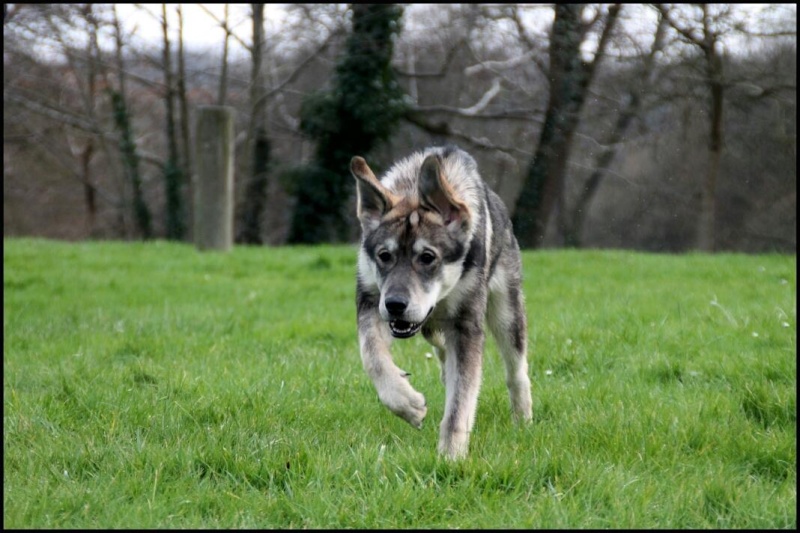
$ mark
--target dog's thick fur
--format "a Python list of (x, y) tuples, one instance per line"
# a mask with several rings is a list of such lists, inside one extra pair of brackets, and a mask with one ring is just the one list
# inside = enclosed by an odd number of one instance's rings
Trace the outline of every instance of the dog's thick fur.
[(358, 259), (357, 298), (358, 330), (362, 362), (382, 401), (391, 411), (419, 429), (427, 412), (425, 398), (411, 386), (407, 374), (393, 363), (390, 352), (392, 338), (408, 338), (421, 330), (441, 361), (441, 378), (446, 390), (445, 412), (440, 427), (438, 452), (451, 459), (465, 456), (468, 449), (469, 435), (473, 425), (481, 381), (485, 318), (496, 339), (506, 365), (506, 378), (514, 419), (528, 422), (532, 415), (526, 351), (526, 319), (521, 282), (521, 257), (504, 204), (479, 176), (475, 160), (463, 150), (452, 147), (425, 149), (395, 164), (379, 181), (362, 157), (353, 157), (350, 168), (357, 182), (357, 210), (363, 233)]

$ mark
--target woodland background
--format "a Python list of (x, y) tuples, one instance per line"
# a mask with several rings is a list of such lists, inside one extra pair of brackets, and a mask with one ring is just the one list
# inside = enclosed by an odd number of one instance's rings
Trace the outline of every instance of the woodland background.
[[(363, 155), (377, 173), (416, 148), (452, 142), (474, 154), (485, 181), (507, 202), (522, 247), (621, 248), (670, 252), (693, 250), (796, 253), (796, 4), (771, 4), (757, 8), (735, 4), (380, 4), (286, 4), (280, 24), (269, 23), (263, 4), (231, 5), (228, 17), (193, 3), (140, 6), (162, 30), (161, 42), (146, 39), (121, 23), (118, 7), (112, 4), (4, 4), (4, 235), (67, 239), (190, 239), (194, 115), (198, 106), (223, 104), (236, 108), (236, 242), (243, 244), (353, 242), (358, 238), (353, 181), (345, 165), (353, 155)], [(184, 45), (183, 12), (200, 8), (223, 28), (225, 37), (201, 47)], [(231, 54), (233, 43), (247, 51)]]

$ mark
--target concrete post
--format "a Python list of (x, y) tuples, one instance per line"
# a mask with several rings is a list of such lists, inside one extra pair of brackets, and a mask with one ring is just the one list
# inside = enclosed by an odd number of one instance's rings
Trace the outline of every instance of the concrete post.
[(203, 106), (197, 109), (195, 170), (193, 188), (193, 240), (199, 250), (208, 250), (229, 251), (233, 243), (233, 214), (234, 122), (234, 109), (227, 106)]

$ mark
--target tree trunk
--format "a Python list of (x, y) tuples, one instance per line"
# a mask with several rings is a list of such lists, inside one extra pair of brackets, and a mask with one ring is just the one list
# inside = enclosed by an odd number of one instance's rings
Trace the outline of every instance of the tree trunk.
[(96, 223), (96, 215), (97, 211), (96, 202), (96, 191), (91, 179), (91, 160), (93, 155), (94, 147), (93, 142), (89, 141), (86, 145), (81, 155), (82, 178), (84, 189), (84, 198), (87, 210), (87, 224), (90, 236), (94, 234)]
[[(184, 50), (182, 6), (178, 3), (177, 10), (179, 27), (178, 36), (178, 71), (177, 88), (180, 111), (180, 121), (182, 144), (181, 168), (183, 179), (183, 188), (188, 190), (182, 190), (180, 195), (182, 199), (191, 198), (191, 177), (193, 171), (188, 102), (185, 79), (185, 55)], [(186, 220), (192, 220), (192, 202), (185, 202), (187, 206)], [(191, 235), (186, 236), (191, 240)], [(184, 227), (188, 226), (184, 222)]]
[(656, 3), (656, 7), (675, 30), (683, 36), (686, 41), (698, 47), (703, 53), (705, 60), (705, 83), (709, 89), (711, 99), (708, 166), (702, 186), (700, 212), (697, 226), (696, 241), (697, 250), (713, 252), (715, 248), (716, 186), (724, 147), (723, 126), (724, 88), (723, 58), (717, 48), (720, 43), (719, 35), (713, 27), (713, 21), (708, 9), (708, 4), (699, 4), (702, 14), (701, 26), (702, 36), (681, 25), (672, 17), (670, 8)]
[(305, 98), (301, 107), (301, 130), (317, 143), (313, 163), (296, 172), (291, 178), (296, 182), (296, 204), (288, 237), (289, 243), (343, 242), (355, 235), (350, 202), (354, 181), (348, 170), (350, 159), (355, 155), (367, 156), (374, 146), (388, 139), (407, 110), (402, 90), (395, 80), (391, 64), (394, 39), (398, 32), (403, 9), (399, 4), (352, 4), (352, 29), (347, 39), (344, 52), (336, 65), (332, 89), (312, 94)]
[(253, 14), (253, 32), (252, 67), (250, 93), (250, 102), (252, 111), (248, 134), (251, 168), (240, 219), (240, 227), (236, 242), (248, 244), (263, 244), (261, 233), (261, 221), (266, 202), (268, 178), (267, 170), (269, 159), (269, 144), (265, 128), (266, 100), (262, 68), (264, 45), (263, 16), (264, 4), (252, 4)]
[[(94, 109), (96, 98), (97, 54), (97, 25), (92, 14), (92, 7), (90, 3), (86, 8), (86, 18), (89, 23), (89, 37), (87, 45), (87, 114), (95, 121)], [(87, 141), (81, 156), (82, 179), (84, 187), (84, 195), (87, 211), (87, 219), (88, 233), (91, 237), (95, 233), (97, 207), (96, 206), (96, 192), (91, 176), (91, 163), (94, 152), (94, 138), (90, 137)]]
[(217, 104), (221, 106), (225, 104), (227, 89), (228, 67), (228, 55), (229, 33), (228, 22), (229, 4), (226, 2), (224, 10), (223, 28), (225, 32), (222, 57), (220, 81), (217, 100)]
[(153, 237), (151, 214), (143, 196), (139, 165), (139, 159), (130, 123), (127, 105), (124, 97), (121, 92), (111, 91), (112, 104), (116, 126), (120, 137), (120, 148), (123, 158), (123, 166), (131, 184), (133, 193), (133, 208), (137, 227), (143, 239), (149, 239)]
[(716, 184), (721, 162), (723, 147), (723, 114), (724, 92), (722, 65), (722, 59), (716, 52), (712, 43), (707, 59), (711, 102), (709, 151), (709, 163), (702, 190), (701, 203), (701, 209), (698, 223), (697, 246), (699, 250), (712, 253), (715, 249), (716, 188)]
[(583, 5), (567, 4), (556, 4), (550, 47), (550, 95), (544, 123), (536, 151), (528, 170), (513, 216), (513, 225), (520, 246), (524, 248), (535, 248), (541, 244), (549, 217), (562, 188), (571, 139), (577, 126), (580, 111), (588, 84), (587, 71), (580, 57), (580, 46), (582, 41), (581, 16)]
[(139, 160), (129, 116), (129, 110), (126, 98), (125, 75), (122, 52), (123, 43), (120, 23), (115, 8), (114, 11), (114, 18), (116, 49), (115, 50), (120, 91), (109, 90), (115, 124), (119, 137), (119, 147), (122, 157), (122, 164), (127, 180), (131, 186), (133, 195), (132, 206), (137, 228), (142, 238), (149, 239), (153, 237), (152, 222), (152, 217), (143, 195), (139, 165)]
[(629, 93), (627, 102), (618, 117), (611, 135), (596, 162), (595, 169), (584, 186), (569, 216), (565, 212), (562, 221), (562, 231), (565, 246), (572, 247), (580, 247), (582, 242), (583, 227), (589, 205), (612, 163), (616, 155), (618, 147), (630, 123), (638, 114), (642, 99), (642, 95), (646, 93), (653, 82), (653, 67), (656, 55), (663, 47), (663, 38), (666, 26), (664, 18), (660, 16), (651, 50), (645, 59), (641, 75), (642, 85)]
[(166, 200), (166, 237), (171, 240), (181, 240), (185, 233), (185, 225), (183, 219), (181, 195), (182, 173), (179, 165), (174, 116), (174, 87), (171, 66), (171, 56), (168, 27), (166, 4), (162, 4), (163, 56), (163, 66), (166, 89), (165, 99), (166, 109), (166, 133), (168, 148), (168, 159), (164, 167), (164, 173)]

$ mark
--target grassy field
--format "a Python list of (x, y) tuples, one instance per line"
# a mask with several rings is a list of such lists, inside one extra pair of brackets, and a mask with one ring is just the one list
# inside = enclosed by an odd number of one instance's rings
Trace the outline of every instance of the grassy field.
[(354, 293), (356, 247), (237, 248), (229, 254), (199, 253), (187, 244), (59, 243), (8, 238), (4, 242), (4, 528), (796, 528), (796, 256), (658, 255), (611, 251), (543, 251), (524, 255), (535, 423), (521, 430), (512, 425), (501, 363), (493, 340), (487, 342), (484, 377), (469, 459), (454, 464), (437, 458), (435, 451), (444, 398), (436, 360), (421, 337), (395, 343), (395, 358), (428, 400), (428, 419), (418, 431), (384, 409), (361, 366), (356, 335)]

